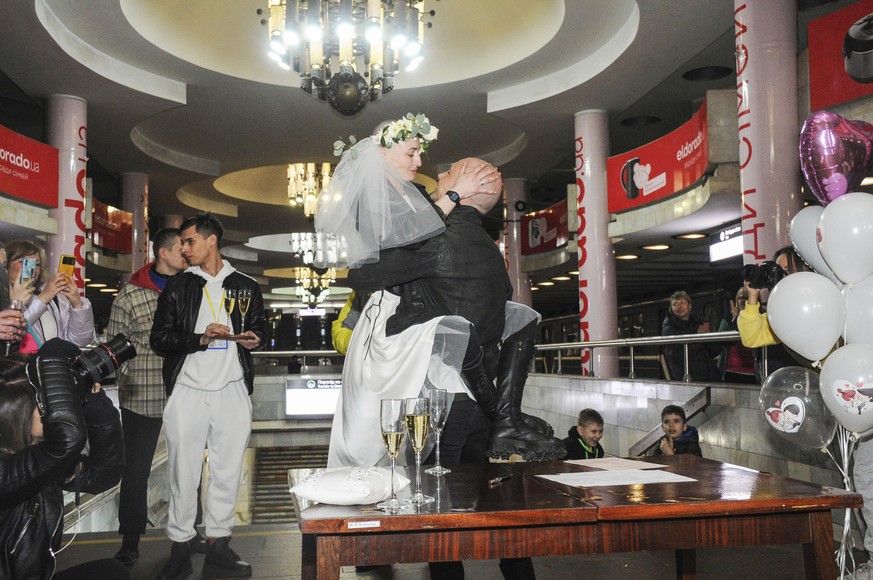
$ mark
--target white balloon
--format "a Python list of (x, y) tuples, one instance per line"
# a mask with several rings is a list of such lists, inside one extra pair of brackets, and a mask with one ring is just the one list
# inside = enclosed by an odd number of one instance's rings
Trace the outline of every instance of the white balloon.
[(840, 292), (833, 283), (822, 275), (811, 272), (797, 272), (782, 279), (772, 290), (767, 307), (769, 323), (777, 336), (785, 345), (811, 361), (818, 361), (829, 353), (842, 333), (846, 317), (844, 301)]
[(825, 361), (820, 374), (820, 390), (825, 404), (840, 424), (851, 432), (862, 433), (873, 430), (873, 344), (848, 344), (834, 351)]
[(850, 192), (832, 201), (823, 211), (818, 223), (817, 235), (819, 251), (827, 264), (837, 277), (847, 284), (857, 283), (873, 274), (873, 212), (873, 195), (862, 192)]
[(834, 282), (838, 287), (842, 285), (840, 281), (829, 267), (822, 256), (818, 246), (817, 237), (817, 231), (819, 220), (825, 208), (819, 205), (811, 205), (804, 208), (794, 216), (789, 225), (789, 236), (793, 246), (797, 253), (813, 270)]
[(858, 343), (873, 344), (873, 276), (869, 276), (855, 285), (847, 284), (840, 290), (845, 301), (846, 313), (846, 324), (842, 335), (847, 344)]

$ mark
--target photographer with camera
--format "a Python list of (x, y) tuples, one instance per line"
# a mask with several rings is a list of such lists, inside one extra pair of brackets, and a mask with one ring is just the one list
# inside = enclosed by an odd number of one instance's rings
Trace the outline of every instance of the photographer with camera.
[[(47, 342), (34, 357), (17, 353), (0, 359), (0, 505), (0, 578), (119, 579), (130, 577), (128, 569), (112, 558), (84, 563), (56, 573), (56, 555), (62, 548), (63, 490), (79, 492), (97, 494), (118, 484), (123, 469), (124, 451), (119, 413), (94, 379), (90, 370), (99, 367), (100, 355), (84, 355), (77, 360), (79, 348), (58, 338)], [(81, 455), (87, 441), (90, 445), (88, 456)]]
[[(787, 350), (771, 329), (767, 316), (759, 302), (760, 292), (763, 288), (770, 290), (785, 276), (799, 271), (811, 271), (791, 245), (778, 249), (774, 256), (774, 260), (757, 265), (746, 265), (743, 269), (744, 286), (748, 293), (748, 299), (737, 320), (737, 324), (743, 346), (751, 348), (768, 347), (766, 362), (768, 374), (782, 367), (797, 365), (797, 361)], [(766, 377), (763, 372), (763, 361), (759, 350), (755, 350), (756, 366), (756, 378), (759, 385)]]

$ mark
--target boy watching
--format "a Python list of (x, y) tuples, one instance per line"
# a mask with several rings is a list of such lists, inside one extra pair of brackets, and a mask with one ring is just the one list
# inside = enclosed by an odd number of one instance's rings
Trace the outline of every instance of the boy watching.
[(668, 405), (661, 411), (661, 425), (665, 434), (655, 451), (655, 455), (661, 455), (692, 454), (702, 457), (702, 452), (700, 447), (698, 430), (693, 426), (687, 425), (685, 412), (682, 407), (675, 405)]
[(562, 440), (567, 451), (566, 459), (594, 459), (604, 457), (605, 453), (599, 442), (603, 436), (604, 424), (603, 418), (596, 410), (588, 408), (580, 411), (578, 418), (577, 425), (569, 429), (567, 438)]

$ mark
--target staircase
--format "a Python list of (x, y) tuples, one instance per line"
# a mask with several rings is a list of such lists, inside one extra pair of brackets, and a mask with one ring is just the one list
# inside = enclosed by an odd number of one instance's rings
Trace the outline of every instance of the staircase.
[(251, 505), (252, 524), (295, 523), (296, 519), (292, 505), (287, 476), (287, 470), (291, 468), (322, 468), (327, 466), (328, 446), (303, 446), (301, 447), (264, 447), (256, 448), (255, 459), (255, 474), (253, 486), (253, 495)]

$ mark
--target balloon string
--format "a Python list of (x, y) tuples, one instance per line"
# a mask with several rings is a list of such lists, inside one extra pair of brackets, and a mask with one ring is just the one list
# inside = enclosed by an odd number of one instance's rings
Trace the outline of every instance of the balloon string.
[[(854, 491), (850, 475), (850, 464), (853, 451), (858, 438), (857, 434), (851, 433), (839, 424), (838, 429), (838, 445), (841, 457), (841, 462), (836, 461), (828, 448), (823, 449), (833, 461), (843, 477), (844, 486), (847, 491)], [(851, 535), (853, 510), (845, 509), (844, 521), (840, 544), (835, 553), (835, 558), (840, 570), (840, 578), (845, 578), (847, 564), (851, 562), (851, 569), (855, 569), (854, 554), (853, 556), (854, 539)]]

